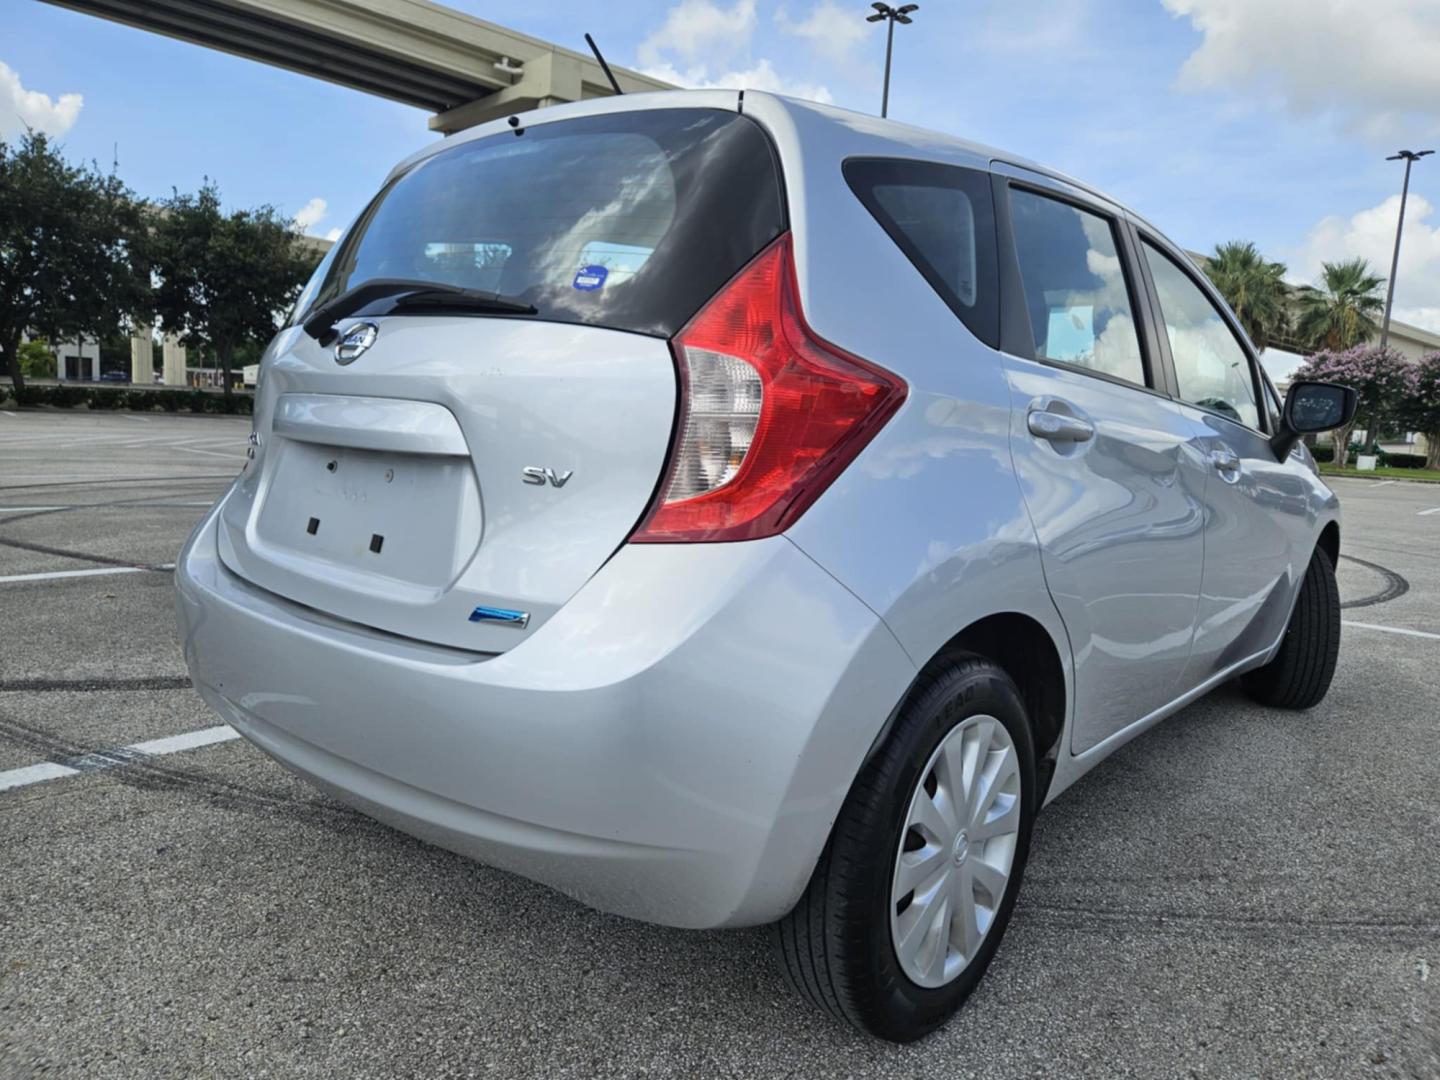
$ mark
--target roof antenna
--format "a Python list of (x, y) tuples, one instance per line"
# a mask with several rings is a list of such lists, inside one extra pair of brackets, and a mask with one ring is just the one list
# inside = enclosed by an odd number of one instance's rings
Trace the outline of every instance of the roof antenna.
[(588, 31), (584, 36), (586, 41), (605, 74), (616, 95), (622, 95), (623, 91), (608, 64), (605, 60), (598, 46)]

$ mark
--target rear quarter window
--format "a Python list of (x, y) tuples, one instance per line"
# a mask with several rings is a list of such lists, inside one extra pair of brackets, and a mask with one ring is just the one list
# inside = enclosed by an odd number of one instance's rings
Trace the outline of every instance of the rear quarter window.
[(850, 159), (843, 164), (843, 174), (852, 191), (934, 290), (976, 337), (994, 348), (999, 344), (999, 313), (995, 224), (989, 173), (955, 166), (899, 159)]
[[(743, 265), (787, 228), (780, 169), (769, 139), (753, 120), (733, 112), (705, 109), (663, 109), (609, 114), (541, 124), (461, 143), (423, 159), (385, 186), (322, 269), (292, 321), (301, 321), (306, 310), (366, 281), (379, 278), (431, 281), (494, 293), (536, 306), (538, 319), (589, 324), (670, 337)], [(366, 312), (384, 311), (387, 299)]]

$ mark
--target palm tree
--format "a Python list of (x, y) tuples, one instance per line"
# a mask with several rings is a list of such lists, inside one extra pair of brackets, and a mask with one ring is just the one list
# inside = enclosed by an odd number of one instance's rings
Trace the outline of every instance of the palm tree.
[(1217, 245), (1207, 263), (1206, 273), (1224, 297), (1256, 347), (1263, 350), (1269, 342), (1286, 334), (1289, 328), (1287, 305), (1289, 289), (1282, 280), (1287, 269), (1283, 263), (1266, 261), (1252, 242), (1233, 241)]
[(1357, 257), (1340, 263), (1322, 263), (1323, 288), (1304, 286), (1298, 290), (1299, 310), (1296, 335), (1310, 348), (1341, 351), (1363, 343), (1378, 331), (1376, 317), (1383, 313), (1384, 301), (1380, 291), (1386, 279), (1372, 273), (1365, 258)]

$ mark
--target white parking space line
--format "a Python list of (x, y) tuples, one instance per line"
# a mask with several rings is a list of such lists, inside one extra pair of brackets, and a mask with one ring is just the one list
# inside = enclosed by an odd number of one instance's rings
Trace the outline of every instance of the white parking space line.
[(1418, 512), (1418, 516), (1427, 516), (1440, 513), (1440, 507), (1435, 507)]
[(161, 756), (239, 739), (239, 733), (226, 724), (133, 744), (116, 750), (95, 752), (70, 759), (73, 764), (58, 762), (45, 762), (6, 771), (0, 771), (0, 791), (27, 786), (46, 781), (114, 767), (156, 756)]
[(147, 423), (151, 422), (149, 418), (127, 413), (122, 413), (122, 417), (129, 420)]
[(1379, 487), (1391, 485), (1398, 481), (1392, 480), (1386, 480), (1371, 485), (1369, 486), (1377, 488)]
[[(81, 481), (88, 482), (87, 486), (120, 485), (138, 482), (165, 481), (189, 482), (196, 479), (230, 479), (229, 474), (153, 475), (106, 477), (93, 472), (86, 474), (0, 474), (6, 483), (0, 485), (0, 491), (9, 490), (21, 485), (17, 482), (25, 481), (25, 487), (47, 487), (59, 482)], [(183, 463), (171, 462), (173, 467), (184, 467)], [(206, 463), (193, 463), (193, 467), (200, 467)]]
[(208, 507), (213, 505), (213, 501), (172, 501), (158, 499), (129, 502), (121, 504), (109, 504), (105, 503), (38, 506), (0, 507), (0, 514), (19, 513), (44, 512), (78, 509), (98, 510), (111, 509), (133, 509), (151, 507)]
[(32, 581), (157, 572), (174, 570), (174, 563), (168, 563), (147, 567), (137, 566), (105, 567), (77, 570), (37, 572), (0, 576), (0, 584), (16, 583)]
[(1436, 633), (1414, 630), (1406, 628), (1394, 627), (1344, 620), (1342, 625), (1353, 628), (1435, 640), (1440, 640), (1440, 633)]
[(243, 451), (238, 450), (228, 453), (177, 444), (172, 444), (169, 448), (180, 452), (211, 456), (232, 460), (236, 460), (244, 457)]
[(53, 762), (44, 762), (38, 764), (0, 772), (0, 791), (78, 774), (80, 770)]
[(210, 745), (231, 740), (239, 737), (239, 733), (227, 725), (219, 725), (210, 728), (192, 731), (181, 734), (133, 744), (125, 749), (129, 751), (152, 756), (163, 755)]

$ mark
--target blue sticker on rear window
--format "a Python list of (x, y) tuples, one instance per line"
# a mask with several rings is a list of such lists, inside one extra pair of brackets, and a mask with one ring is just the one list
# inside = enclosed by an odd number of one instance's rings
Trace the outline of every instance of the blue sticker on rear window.
[(582, 267), (576, 274), (573, 281), (573, 287), (578, 290), (587, 291), (599, 290), (605, 283), (608, 276), (608, 270), (606, 266), (592, 264)]

